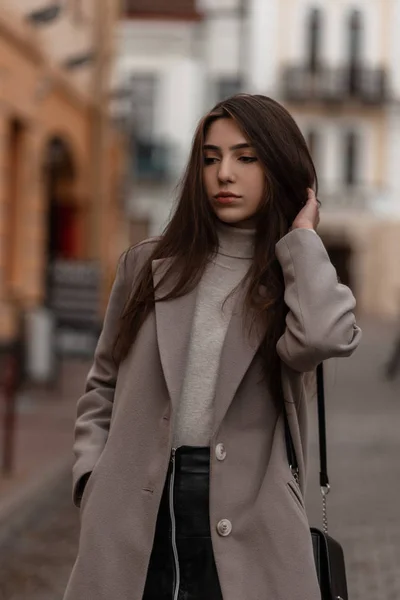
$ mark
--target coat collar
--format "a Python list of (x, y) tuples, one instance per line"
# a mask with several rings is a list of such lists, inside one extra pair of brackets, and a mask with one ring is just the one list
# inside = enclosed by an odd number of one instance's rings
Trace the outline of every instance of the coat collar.
[[(156, 327), (161, 363), (173, 410), (176, 408), (181, 394), (186, 367), (197, 294), (197, 287), (189, 293), (174, 299), (155, 303)], [(222, 350), (216, 387), (213, 434), (216, 433), (253, 358), (262, 340), (262, 332), (253, 328), (250, 332), (246, 329), (243, 315), (242, 306), (245, 291), (242, 287), (238, 292)], [(170, 264), (171, 259), (159, 259), (152, 262), (154, 287), (159, 283)], [(157, 291), (156, 298), (164, 296), (173, 288), (174, 282), (172, 276), (168, 281), (164, 282)]]

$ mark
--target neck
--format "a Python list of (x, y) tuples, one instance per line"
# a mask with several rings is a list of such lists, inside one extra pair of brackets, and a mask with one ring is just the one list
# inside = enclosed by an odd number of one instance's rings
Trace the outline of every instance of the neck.
[(219, 248), (218, 253), (223, 255), (237, 258), (250, 259), (254, 256), (254, 247), (255, 229), (244, 229), (235, 227), (222, 223), (218, 223), (218, 228)]

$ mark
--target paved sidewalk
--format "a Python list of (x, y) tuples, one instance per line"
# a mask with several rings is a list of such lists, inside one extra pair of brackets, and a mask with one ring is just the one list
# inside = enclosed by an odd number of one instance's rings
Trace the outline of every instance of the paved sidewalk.
[[(361, 323), (365, 332), (363, 344), (352, 358), (329, 362), (327, 371), (328, 452), (332, 489), (329, 499), (330, 533), (344, 545), (348, 575), (350, 600), (400, 600), (400, 522), (399, 513), (400, 481), (399, 473), (400, 439), (400, 375), (394, 382), (386, 382), (382, 377), (382, 368), (391, 349), (395, 332), (389, 324)], [(76, 555), (79, 525), (78, 513), (70, 500), (70, 472), (53, 490), (47, 491), (48, 503), (24, 530), (23, 534), (10, 541), (0, 560), (0, 600), (61, 600)], [(318, 486), (318, 458), (315, 417), (310, 419), (310, 475), (307, 505), (311, 523), (320, 526), (320, 498)], [(69, 454), (76, 399), (80, 393), (80, 388), (73, 399), (58, 400), (65, 409), (53, 409), (59, 416), (58, 431), (62, 432), (64, 447)], [(85, 369), (68, 368), (69, 375), (79, 389), (86, 374)], [(52, 410), (48, 407), (45, 412), (48, 417)]]
[(91, 363), (76, 360), (63, 362), (60, 371), (60, 377), (56, 387), (47, 389), (32, 388), (23, 390), (19, 395), (16, 422), (14, 468), (11, 477), (0, 476), (0, 545), (16, 529), (22, 527), (36, 508), (58, 483), (62, 479), (69, 475), (72, 463), (73, 426), (76, 412), (76, 403), (83, 390), (85, 379)]
[[(332, 488), (328, 498), (330, 533), (344, 545), (349, 584), (349, 597), (353, 600), (400, 600), (400, 522), (399, 509), (400, 487), (400, 374), (393, 382), (387, 382), (383, 377), (383, 367), (392, 348), (396, 330), (392, 325), (381, 323), (362, 323), (364, 337), (361, 345), (352, 358), (332, 361), (328, 364), (326, 382), (328, 438), (328, 461)], [(318, 485), (318, 457), (316, 407), (314, 403), (310, 425), (312, 439), (310, 447), (310, 469), (307, 500), (308, 511), (311, 523), (321, 527), (321, 498)]]
[(73, 507), (70, 497), (71, 482), (70, 477), (66, 478), (53, 488), (47, 502), (41, 504), (40, 510), (36, 511), (34, 517), (24, 527), (20, 535), (9, 539), (9, 543), (4, 545), (0, 549), (0, 600), (62, 600), (72, 567), (76, 557), (79, 528), (79, 511)]

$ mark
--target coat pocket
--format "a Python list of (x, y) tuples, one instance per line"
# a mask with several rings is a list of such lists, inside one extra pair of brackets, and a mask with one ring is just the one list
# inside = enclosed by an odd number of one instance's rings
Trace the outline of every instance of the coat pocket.
[(287, 486), (290, 491), (296, 502), (303, 511), (305, 511), (305, 507), (301, 491), (299, 487), (295, 481), (291, 481), (287, 482)]
[(87, 497), (88, 488), (89, 480), (90, 480), (92, 476), (92, 471), (87, 478), (81, 491), (80, 504), (80, 510), (82, 511), (83, 508)]
[(87, 503), (89, 497), (91, 493), (94, 481), (94, 469), (90, 474), (85, 484), (82, 495), (80, 505), (80, 513), (82, 514), (83, 511)]
[(92, 470), (85, 475), (89, 474), (89, 476), (85, 482), (81, 497), (80, 504), (80, 511), (81, 513), (87, 502), (89, 496), (93, 487), (94, 481), (104, 453), (103, 451), (94, 466)]

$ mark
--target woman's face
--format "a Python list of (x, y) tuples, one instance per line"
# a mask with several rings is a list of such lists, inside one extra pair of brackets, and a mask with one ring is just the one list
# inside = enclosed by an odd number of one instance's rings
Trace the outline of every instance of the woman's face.
[(265, 176), (261, 165), (253, 149), (233, 119), (229, 118), (219, 118), (210, 125), (207, 133), (203, 150), (204, 156), (204, 182), (208, 198), (217, 217), (224, 223), (243, 228), (251, 228), (255, 226), (255, 215), (261, 203), (264, 194), (265, 182)]

